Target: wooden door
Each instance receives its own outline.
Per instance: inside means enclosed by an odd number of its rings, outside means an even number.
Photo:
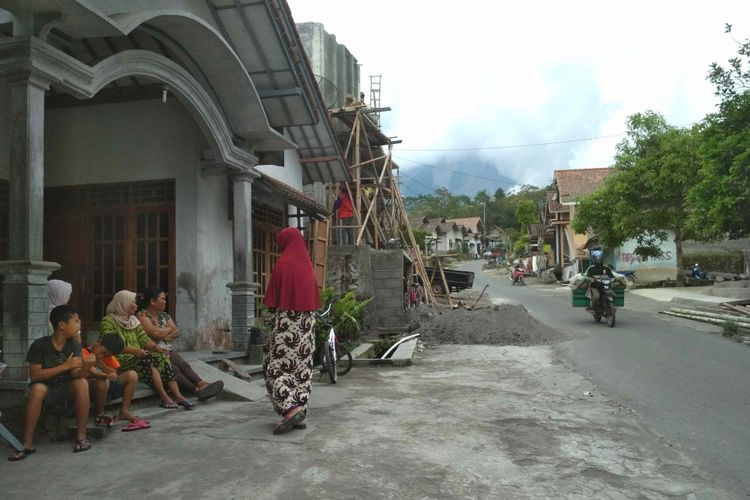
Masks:
[[[72,287],[72,292],[69,303],[78,309],[85,329],[89,326],[94,317],[91,307],[83,306],[90,303],[90,295],[93,284],[89,271],[90,253],[91,247],[90,243],[92,236],[91,229],[91,219],[85,211],[77,207],[49,210],[45,212],[44,256],[45,260],[55,262],[61,265],[60,269],[54,272],[51,277],[71,283]]]
[[[324,220],[316,220],[312,222],[311,247],[311,256],[313,264],[319,291],[324,290],[326,283],[326,274],[327,254],[329,234],[330,219]]]

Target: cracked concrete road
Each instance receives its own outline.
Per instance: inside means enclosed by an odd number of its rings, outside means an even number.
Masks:
[[[0,462],[2,498],[124,498],[281,498],[285,499],[438,498],[555,498],[586,499],[733,498],[710,481],[677,447],[649,431],[637,415],[601,394],[584,378],[555,361],[552,346],[447,346],[427,348],[409,368],[356,368],[335,386],[315,383],[308,428],[277,437],[270,433],[276,420],[268,403],[212,402],[192,411],[177,410],[152,419],[152,429],[130,433],[110,431],[88,453],[72,454],[70,444],[39,443],[38,452],[21,463]]]

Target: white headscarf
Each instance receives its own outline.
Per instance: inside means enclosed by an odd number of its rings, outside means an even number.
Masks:
[[[72,293],[72,286],[70,283],[57,279],[53,279],[46,282],[49,301],[49,311],[51,311],[54,307],[67,304]]]
[[[114,295],[112,301],[107,305],[106,312],[109,315],[121,326],[127,330],[132,330],[141,325],[141,324],[137,317],[128,313],[129,306],[136,301],[136,294],[133,292],[125,290],[121,290]]]

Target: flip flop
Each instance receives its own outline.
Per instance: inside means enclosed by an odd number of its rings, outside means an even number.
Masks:
[[[89,450],[92,446],[91,441],[87,438],[82,438],[84,439],[76,440],[76,442],[74,448],[74,453],[84,452]]]
[[[129,432],[143,429],[147,429],[151,427],[150,423],[145,420],[135,420],[130,422],[127,426],[122,429],[123,432]]]
[[[202,389],[196,392],[197,397],[199,401],[204,401],[217,395],[223,391],[224,385],[223,381],[219,380],[211,383]]]
[[[274,428],[273,433],[276,435],[285,433],[291,430],[296,426],[302,424],[306,417],[306,415],[300,410],[295,413],[291,416],[286,418]],[[290,413],[295,410],[291,410]]]
[[[22,460],[26,458],[30,455],[36,452],[35,448],[31,449],[25,449],[16,451],[7,457],[9,461],[18,461]]]
[[[187,399],[183,399],[185,400],[178,401],[177,404],[178,405],[183,407],[187,410],[191,410],[195,409],[195,403],[194,403]]]
[[[180,406],[176,403],[173,401],[171,401],[167,403],[166,402],[162,402],[159,406],[162,408],[169,409],[178,409]]]
[[[95,419],[95,425],[99,426],[110,427],[112,426],[116,419],[111,415],[105,414],[101,414],[103,415],[98,415]]]

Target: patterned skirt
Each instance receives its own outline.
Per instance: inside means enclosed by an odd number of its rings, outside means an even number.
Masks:
[[[271,397],[274,410],[282,416],[292,408],[299,407],[306,413],[311,390],[313,363],[315,315],[313,311],[301,312],[282,310],[274,310],[267,323],[272,329],[264,350],[264,373],[266,389]]]

